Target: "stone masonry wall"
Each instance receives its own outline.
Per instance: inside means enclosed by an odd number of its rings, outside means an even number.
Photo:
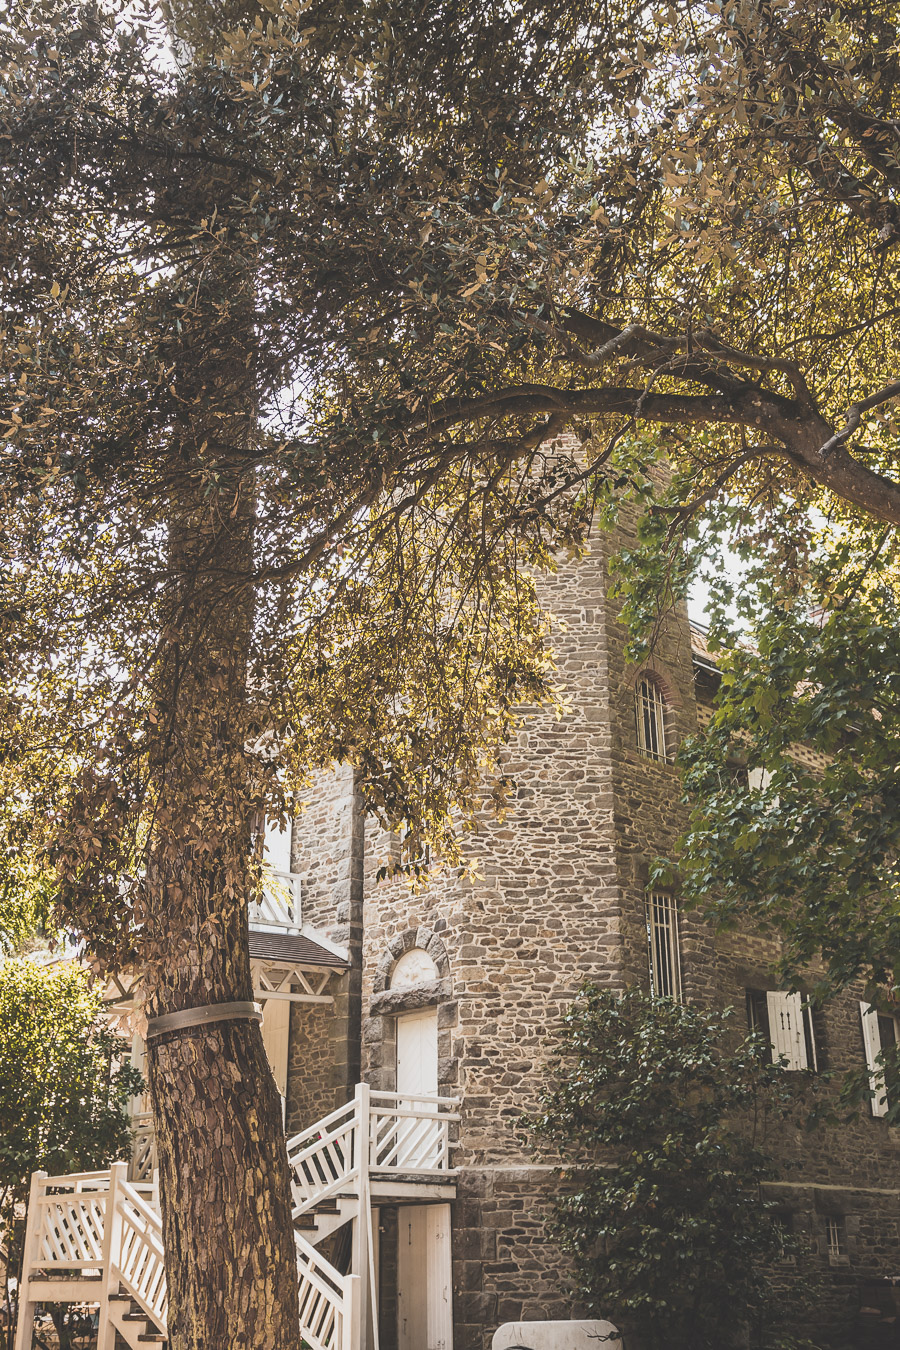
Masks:
[[[398,879],[376,884],[375,875],[394,841],[364,821],[349,768],[321,777],[294,826],[294,867],[304,875],[304,918],[349,946],[353,966],[333,1010],[294,1009],[288,1107],[297,1129],[329,1099],[336,1105],[361,1072],[375,1088],[395,1088],[395,1015],[418,1006],[438,1005],[439,1091],[463,1098],[456,1163],[461,1168],[453,1217],[455,1350],[487,1350],[493,1330],[503,1321],[577,1316],[581,1311],[567,1290],[567,1264],[545,1236],[545,1220],[559,1185],[553,1172],[535,1162],[516,1129],[520,1114],[534,1104],[560,1017],[586,978],[618,988],[627,982],[649,985],[645,893],[652,859],[672,855],[685,822],[676,768],[638,754],[633,693],[641,671],[624,661],[625,635],[608,594],[608,540],[600,539],[589,556],[541,580],[542,596],[557,618],[552,645],[572,706],[562,719],[530,709],[508,749],[506,767],[517,786],[506,819],[485,818],[467,847],[477,867],[465,877],[436,869],[419,891]],[[783,1126],[778,1144],[788,1167],[776,1197],[795,1214],[797,1230],[809,1235],[833,1297],[821,1300],[833,1331],[860,1324],[861,1277],[872,1303],[885,1278],[900,1273],[898,1131],[866,1115],[849,1126],[818,1135]],[[680,925],[684,997],[736,1009],[736,1025],[743,1027],[745,988],[773,988],[769,969],[778,951],[770,940],[749,933],[716,939],[704,923],[687,914]],[[698,726],[687,616],[681,611],[669,616],[648,666],[667,694],[669,747]],[[817,1038],[826,1066],[837,1071],[863,1063],[858,1004],[848,996],[817,1020]],[[395,1261],[396,1216],[384,1209],[381,1258],[382,1350],[396,1347]],[[411,990],[390,990],[393,963],[413,945],[428,952],[438,965],[437,979]],[[847,1233],[847,1260],[829,1265],[825,1235],[828,1215],[839,1211]],[[612,544],[620,546],[632,538],[627,521]]]
[[[374,984],[394,946],[405,934],[427,932],[440,937],[450,968],[431,1000],[439,1004],[439,1089],[463,1097],[463,1119],[455,1161],[461,1168],[453,1219],[455,1347],[483,1350],[497,1325],[506,1319],[571,1316],[564,1264],[546,1241],[544,1219],[557,1185],[554,1174],[536,1164],[517,1136],[518,1116],[535,1102],[552,1030],[585,978],[620,985],[626,974],[620,958],[624,918],[615,858],[612,741],[606,693],[609,679],[605,568],[592,556],[546,582],[550,606],[562,621],[554,643],[560,675],[572,696],[572,710],[559,723],[551,713],[531,712],[509,748],[506,767],[518,786],[506,820],[485,819],[470,846],[481,874],[466,879],[439,873],[417,894],[399,880],[375,885],[374,874],[390,845],[383,836],[370,835],[364,933],[365,1071],[374,1083],[393,1087],[393,1017],[409,994],[387,1009]]]
[[[590,556],[541,581],[545,601],[562,622],[552,638],[560,674],[572,702],[561,722],[541,710],[528,714],[508,751],[506,768],[518,786],[506,820],[485,819],[469,847],[479,869],[469,878],[436,872],[418,893],[399,880],[375,885],[375,872],[391,844],[380,832],[370,831],[364,919],[364,1071],[375,1086],[394,1087],[394,1015],[418,1000],[439,1005],[440,1091],[462,1095],[463,1115],[456,1161],[461,1168],[454,1214],[454,1350],[487,1350],[493,1330],[503,1321],[580,1315],[567,1289],[567,1266],[545,1236],[544,1220],[558,1186],[554,1175],[538,1166],[517,1136],[516,1121],[535,1101],[555,1026],[585,978],[616,987],[630,981],[649,986],[645,893],[652,859],[672,855],[686,819],[675,766],[649,760],[638,752],[633,691],[643,669],[649,669],[666,692],[669,748],[698,726],[689,627],[684,610],[669,616],[646,668],[630,667],[624,657],[625,635],[608,596],[608,540],[599,540]],[[840,1276],[831,1307],[849,1308],[846,1270],[829,1271],[823,1244],[828,1205],[848,1204],[847,1229],[854,1234],[850,1268],[874,1279],[898,1270],[896,1133],[881,1121],[863,1117],[850,1127],[818,1136],[784,1126],[779,1145],[790,1168],[788,1194],[800,1230],[810,1233],[827,1275]],[[735,1006],[742,1025],[745,987],[763,987],[776,952],[771,942],[751,935],[720,940],[694,915],[681,916],[683,996],[691,1001]],[[379,983],[412,933],[424,944],[438,936],[449,966],[437,989],[397,994],[391,1004]],[[859,1066],[862,1048],[857,1004],[848,998],[822,1019],[821,1042],[830,1067]],[[614,544],[631,541],[627,521]],[[395,1345],[385,1325],[384,1350]]]
[[[360,1077],[362,927],[364,818],[350,767],[341,765],[331,772],[318,774],[292,822],[292,868],[302,876],[303,921],[347,947],[351,969],[338,981],[332,980],[328,990],[334,995],[333,1009],[301,1004],[292,1009],[288,1091],[289,1130],[298,1131],[350,1098]]]

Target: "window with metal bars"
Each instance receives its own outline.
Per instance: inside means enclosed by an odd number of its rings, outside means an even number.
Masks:
[[[647,896],[647,928],[651,991],[655,997],[667,997],[681,1001],[681,980],[679,938],[679,919],[676,899],[671,894],[664,892],[649,892]]]
[[[827,1252],[829,1260],[834,1263],[840,1262],[847,1258],[846,1224],[843,1216],[827,1216],[825,1221]]]
[[[666,722],[667,706],[661,688],[652,678],[645,676],[638,681],[635,692],[635,703],[637,742],[639,752],[646,757],[662,762],[667,761]]]

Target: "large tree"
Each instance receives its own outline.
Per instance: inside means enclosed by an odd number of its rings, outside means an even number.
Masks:
[[[108,964],[141,962],[151,1015],[250,998],[246,908],[260,884],[252,843],[261,816],[280,816],[309,767],[339,759],[353,763],[370,807],[407,824],[411,858],[426,834],[455,857],[451,807],[468,814],[506,788],[497,757],[517,699],[550,695],[551,677],[529,570],[580,544],[595,502],[638,486],[660,443],[634,430],[657,427],[680,475],[665,509],[676,530],[726,485],[749,501],[839,501],[894,526],[900,519],[890,406],[896,363],[896,19],[889,4],[648,6],[545,0],[193,4],[171,7],[162,24],[138,7],[16,0],[0,22],[0,298],[2,302],[2,763],[17,839],[34,838],[56,867],[59,912]],[[278,1106],[256,1024],[237,1019],[154,1039],[149,1064],[161,1163],[174,1347],[299,1346],[286,1162]]]

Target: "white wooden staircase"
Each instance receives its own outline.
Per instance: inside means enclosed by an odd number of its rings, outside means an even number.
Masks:
[[[443,1201],[454,1197],[456,1172],[450,1167],[451,1127],[459,1118],[455,1099],[379,1093],[360,1083],[352,1100],[288,1141],[302,1333],[309,1350],[366,1350],[367,1342],[377,1347],[372,1204]],[[91,1302],[99,1307],[98,1350],[115,1350],[117,1333],[132,1350],[167,1345],[167,1292],[161,1220],[156,1186],[127,1181],[128,1164],[121,1162],[102,1172],[52,1177],[37,1171],[31,1181],[15,1350],[31,1350],[35,1309],[40,1302]],[[347,1223],[353,1223],[350,1273],[339,1272],[317,1247]]]

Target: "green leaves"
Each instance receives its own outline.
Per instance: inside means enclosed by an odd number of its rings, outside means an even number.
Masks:
[[[896,862],[900,840],[897,824],[900,685],[896,673],[900,659],[900,627],[892,590],[886,586],[810,613],[808,595],[774,605],[757,616],[753,645],[734,645],[720,658],[723,677],[709,729],[683,746],[681,759],[693,812],[681,855],[685,894],[721,924],[745,920],[779,932],[783,940],[782,974],[795,981],[805,967],[824,956],[819,992],[822,997],[859,979],[894,990],[900,981],[900,879]],[[751,781],[727,767],[746,763]],[[764,786],[753,774],[765,770]]]
[[[606,1316],[653,1350],[716,1350],[741,1341],[749,1323],[754,1346],[768,1345],[790,1318],[781,1290],[777,1311],[768,1294],[771,1264],[795,1250],[771,1204],[760,1198],[760,1185],[777,1174],[768,1147],[796,1106],[796,1086],[779,1066],[772,1065],[758,1035],[739,1040],[728,1016],[646,995],[632,987],[620,994],[588,984],[566,1014],[560,1047],[538,1112],[525,1122],[544,1156],[561,1158],[563,1183],[553,1233],[573,1259],[579,1295],[596,1314]]]

